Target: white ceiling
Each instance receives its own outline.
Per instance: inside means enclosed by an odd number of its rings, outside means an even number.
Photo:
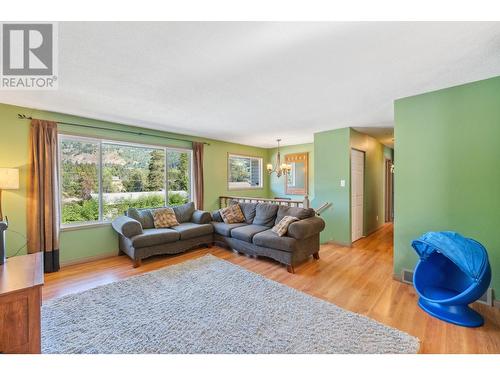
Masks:
[[[37,108],[94,118],[266,147],[274,147],[276,138],[282,138],[285,145],[312,141],[314,132],[350,126],[363,127],[393,126],[393,99],[500,75],[500,23],[430,23],[424,22],[402,23],[368,22],[338,23],[197,22],[133,23],[59,23],[59,89],[55,91],[0,91],[0,102]]]

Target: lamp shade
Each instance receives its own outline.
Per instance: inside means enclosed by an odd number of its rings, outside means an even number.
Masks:
[[[15,189],[19,189],[19,170],[15,168],[0,168],[0,189],[4,190]]]

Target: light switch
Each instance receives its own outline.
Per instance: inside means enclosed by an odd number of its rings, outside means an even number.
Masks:
[[[343,179],[341,180],[340,181],[340,185],[341,187],[345,187],[345,180]]]

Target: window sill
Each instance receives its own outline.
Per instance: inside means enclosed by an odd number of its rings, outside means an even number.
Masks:
[[[228,187],[228,191],[232,191],[247,190],[262,190],[265,188],[262,186],[260,187]]]
[[[95,223],[81,224],[68,225],[60,226],[60,232],[66,232],[78,230],[89,229],[102,227],[111,226],[111,222],[103,222],[99,223]]]

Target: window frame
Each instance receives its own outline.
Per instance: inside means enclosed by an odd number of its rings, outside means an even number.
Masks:
[[[59,217],[59,227],[61,231],[65,231],[74,230],[80,228],[89,228],[110,225],[112,220],[108,219],[104,219],[103,192],[102,180],[103,174],[103,144],[118,145],[126,147],[131,147],[164,150],[165,164],[164,170],[165,180],[164,187],[165,191],[164,198],[164,204],[168,205],[168,151],[175,151],[188,153],[189,168],[188,169],[189,177],[188,200],[192,202],[194,189],[193,172],[193,150],[189,148],[132,142],[116,140],[112,139],[78,135],[62,132],[58,132],[58,189],[59,189],[57,202]],[[99,209],[97,221],[90,221],[70,223],[63,223],[62,212],[62,149],[61,144],[64,140],[68,140],[92,143],[98,145],[98,199]]]
[[[231,153],[227,152],[227,188],[229,191],[246,190],[259,190],[264,189],[264,179],[263,172],[264,166],[263,161],[263,157],[256,156],[252,155],[247,155]],[[230,163],[231,157],[243,158],[250,159],[255,159],[259,161],[259,165],[260,171],[259,175],[260,177],[260,182],[259,186],[239,187],[231,187],[231,183],[230,179],[231,173],[231,167]]]

